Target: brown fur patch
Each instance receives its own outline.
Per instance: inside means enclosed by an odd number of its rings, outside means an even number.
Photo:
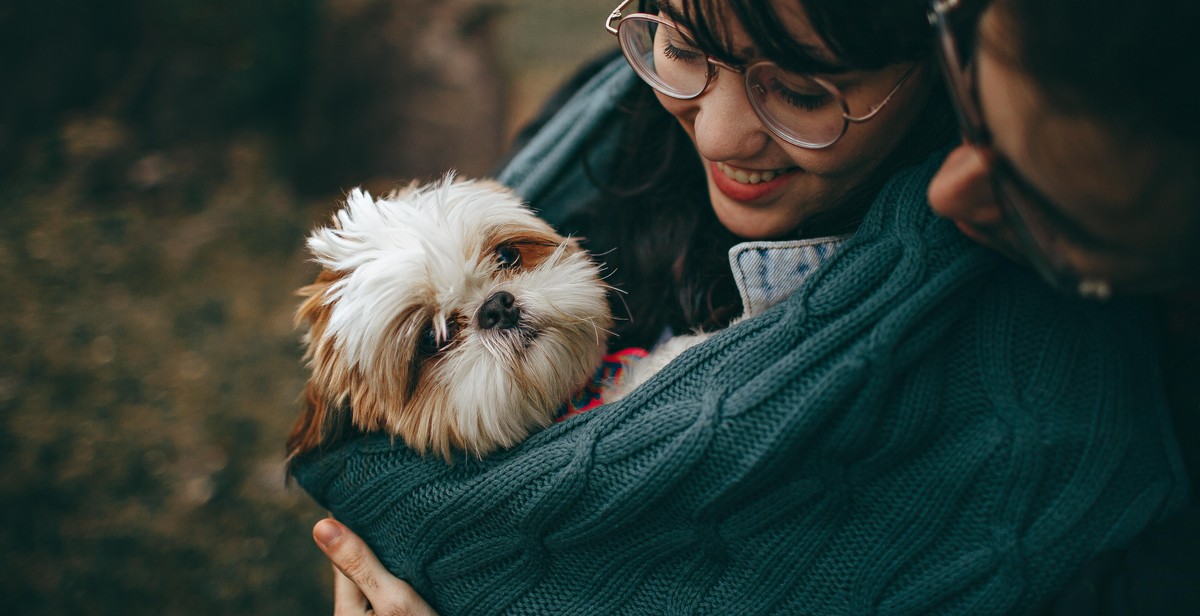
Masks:
[[[466,343],[455,338],[455,333],[470,330],[473,318],[459,313],[441,314],[435,304],[438,290],[418,287],[405,290],[403,313],[394,315],[370,350],[353,350],[336,340],[329,328],[335,307],[328,294],[349,272],[322,271],[314,282],[297,291],[303,299],[294,319],[298,327],[306,328],[304,359],[312,372],[304,394],[304,408],[287,441],[289,460],[326,447],[335,441],[358,432],[385,431],[399,438],[410,448],[451,460],[456,448],[481,457],[496,446],[510,446],[524,434],[518,421],[548,425],[552,415],[539,416],[544,408],[552,411],[570,392],[560,387],[591,378],[590,365],[597,364],[604,345],[598,338],[593,357],[579,357],[578,362],[558,357],[551,361],[554,385],[519,363],[511,376],[523,398],[511,402],[523,415],[501,417],[515,421],[497,430],[492,417],[464,415],[461,409],[447,408],[455,398],[447,389],[470,375],[451,375],[450,370],[461,370],[463,365],[454,359],[455,345]],[[471,242],[480,242],[477,265],[497,262],[497,249],[505,245],[519,252],[513,271],[542,267],[557,252],[578,253],[581,249],[576,239],[563,237],[541,219],[521,216],[518,221],[485,231],[487,237],[469,236]],[[445,345],[433,353],[421,350],[422,335],[431,324]],[[415,182],[393,192],[388,198],[399,201],[422,187]],[[585,320],[599,334],[612,325],[610,316],[599,321]],[[490,270],[493,283],[511,275],[506,271]],[[481,182],[484,188],[513,193],[493,182]],[[575,332],[572,345],[588,346]],[[581,322],[557,333],[585,327]],[[454,322],[458,327],[446,327],[441,318]],[[369,359],[357,353],[371,353]],[[607,308],[601,300],[599,310]]]
[[[334,413],[322,391],[310,380],[305,389],[303,410],[293,427],[287,441],[288,460],[319,448],[332,434],[330,428],[334,423]],[[297,326],[307,326],[309,332],[305,360],[311,360],[318,340],[322,339],[332,308],[324,302],[325,295],[331,285],[342,277],[324,269],[314,283],[301,288],[297,294],[304,298],[294,317]]]
[[[464,442],[447,419],[448,411],[434,409],[443,396],[433,395],[434,385],[422,385],[422,375],[437,358],[423,355],[416,347],[421,333],[435,315],[419,301],[394,319],[385,339],[404,342],[386,350],[375,358],[374,374],[365,374],[357,367],[350,367],[326,332],[334,305],[327,301],[328,290],[344,275],[323,270],[315,282],[300,289],[297,293],[305,298],[295,316],[296,325],[308,329],[307,346],[304,358],[311,368],[311,377],[305,388],[303,409],[287,441],[289,460],[327,446],[349,431],[350,426],[366,431],[389,429],[402,437],[407,445],[419,451],[433,451],[449,459],[452,447],[465,447]]]
[[[483,244],[481,260],[495,259],[495,251],[502,246],[510,246],[519,252],[520,258],[517,264],[517,269],[532,269],[537,267],[551,255],[564,243],[568,243],[568,253],[579,249],[578,244],[573,240],[562,237],[547,225],[544,229],[532,228],[526,226],[510,225],[494,228]]]

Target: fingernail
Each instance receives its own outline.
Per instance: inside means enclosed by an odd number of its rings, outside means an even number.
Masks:
[[[331,519],[327,518],[321,520],[314,526],[313,535],[318,544],[327,547],[341,536],[343,532],[342,526],[337,522]]]

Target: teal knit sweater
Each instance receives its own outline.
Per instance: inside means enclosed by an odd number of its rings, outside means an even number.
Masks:
[[[857,234],[788,300],[690,350],[629,397],[544,430],[513,449],[479,460],[423,457],[381,435],[363,436],[298,462],[295,476],[314,498],[366,539],[389,569],[409,582],[443,614],[759,614],[987,614],[1029,612],[1054,594],[1084,559],[1121,543],[1183,503],[1186,481],[1172,437],[1147,324],[1135,305],[1085,303],[1056,296],[1029,274],[977,248],[928,210],[924,191],[940,157],[896,176],[881,192]]]

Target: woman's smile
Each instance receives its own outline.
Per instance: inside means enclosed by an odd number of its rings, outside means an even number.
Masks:
[[[769,197],[785,186],[800,169],[794,166],[775,169],[757,170],[740,168],[724,163],[710,161],[710,174],[716,188],[723,194],[731,199],[748,204]]]

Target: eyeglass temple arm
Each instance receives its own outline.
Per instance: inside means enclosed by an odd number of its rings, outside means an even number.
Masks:
[[[843,116],[847,121],[857,123],[865,122],[871,119],[879,113],[888,103],[915,71],[920,64],[913,64],[906,72],[899,81],[882,101],[870,107],[868,113],[862,116],[856,117],[848,115]]]
[[[935,12],[944,14],[949,11],[956,8],[960,4],[961,0],[932,0],[929,12],[932,21],[932,16]]]
[[[605,24],[605,29],[610,33],[614,35],[618,35],[618,29],[612,24],[619,20],[624,9],[632,0],[624,0],[613,10],[607,18]]]

